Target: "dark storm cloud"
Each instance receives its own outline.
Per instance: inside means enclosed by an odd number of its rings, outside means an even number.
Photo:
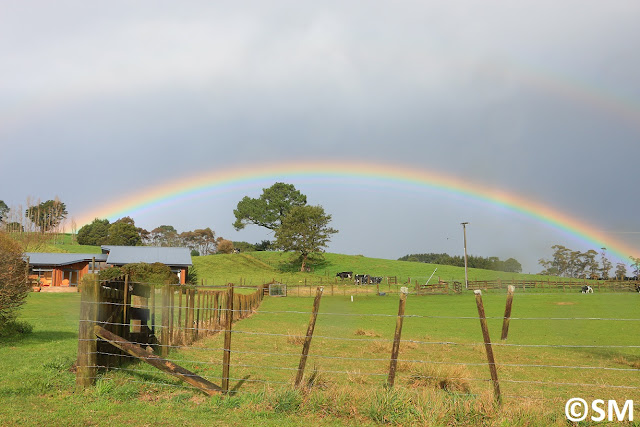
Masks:
[[[137,188],[220,167],[313,158],[373,160],[439,171],[532,198],[607,229],[638,231],[635,169],[640,152],[640,58],[634,41],[640,39],[640,7],[632,2],[426,2],[251,2],[227,3],[193,2],[111,2],[106,6],[71,1],[7,4],[0,19],[0,139],[4,152],[1,162],[3,182],[20,173],[19,183],[4,187],[0,199],[21,204],[28,195],[46,198],[58,193],[74,211]],[[522,253],[533,271],[541,250],[557,242],[552,231],[541,233],[537,225],[503,217],[488,206],[467,206],[413,194],[410,198],[419,212],[439,204],[429,212],[433,230],[411,242],[420,213],[410,221],[393,221],[395,204],[378,205],[370,223],[342,208],[353,194],[309,188],[325,197],[316,202],[335,209],[334,218],[341,230],[332,250],[395,257],[414,252],[459,250],[451,235],[473,214],[478,255]],[[229,217],[232,201],[216,217],[148,216],[149,228],[173,220],[185,229],[209,225],[232,238]],[[110,178],[98,196],[89,180],[75,178],[83,171]],[[22,174],[17,158],[35,157],[41,174]],[[374,228],[398,242],[380,249],[369,236]],[[512,245],[511,234],[520,232],[526,245]],[[637,234],[617,234],[614,238],[636,240]]]

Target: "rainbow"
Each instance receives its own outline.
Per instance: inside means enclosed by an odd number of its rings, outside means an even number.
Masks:
[[[80,226],[89,223],[95,218],[106,218],[112,220],[126,216],[132,216],[180,201],[227,192],[244,188],[253,189],[257,186],[267,187],[276,182],[285,182],[289,179],[304,179],[322,182],[363,182],[377,186],[390,186],[423,190],[432,190],[465,199],[474,199],[536,220],[577,238],[596,249],[606,246],[608,253],[626,261],[630,255],[640,256],[638,249],[612,238],[597,228],[572,216],[525,197],[502,191],[438,172],[388,164],[368,162],[354,163],[342,163],[334,161],[289,161],[277,164],[244,166],[217,170],[159,184],[155,187],[132,193],[84,214],[75,222]]]

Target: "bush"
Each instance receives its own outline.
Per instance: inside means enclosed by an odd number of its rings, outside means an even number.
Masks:
[[[145,263],[134,263],[125,265],[121,267],[111,267],[100,271],[99,276],[99,280],[110,280],[128,274],[131,282],[135,282],[153,284],[173,284],[178,283],[178,278],[176,274],[172,273],[169,267],[161,263],[155,263],[151,264]]]
[[[3,327],[16,318],[18,308],[24,303],[27,296],[32,288],[27,280],[27,265],[23,257],[23,253],[20,245],[4,232],[0,232],[0,328],[5,328]]]

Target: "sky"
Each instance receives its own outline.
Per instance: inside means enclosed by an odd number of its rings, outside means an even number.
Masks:
[[[640,3],[632,1],[353,1],[349,2],[259,1],[112,1],[107,3],[70,0],[57,2],[0,0],[0,199],[13,208],[24,207],[28,200],[59,198],[66,204],[70,220],[109,212],[109,206],[203,176],[272,167],[282,171],[262,178],[251,174],[229,186],[216,185],[191,197],[176,197],[145,209],[119,211],[147,230],[168,224],[180,231],[209,227],[219,236],[236,241],[258,242],[274,236],[258,226],[235,231],[233,210],[243,196],[256,197],[275,182],[291,182],[315,205],[322,205],[338,231],[326,251],[393,259],[413,253],[463,254],[463,221],[466,225],[468,254],[518,259],[525,272],[540,272],[539,258],[551,258],[551,245],[561,244],[575,250],[623,247],[614,257],[640,256],[638,173],[640,154]],[[364,176],[340,176],[328,170],[309,175],[289,173],[292,164],[335,163],[344,169],[381,168],[427,173],[527,200],[563,214],[569,227],[575,220],[599,235],[593,239],[494,201],[423,183],[418,185]]]

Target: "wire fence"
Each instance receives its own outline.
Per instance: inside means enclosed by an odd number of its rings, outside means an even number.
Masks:
[[[571,334],[544,337],[533,343],[527,333],[492,342],[468,330],[482,331],[488,320],[494,335],[507,316],[487,316],[478,308],[478,316],[455,316],[403,313],[402,304],[408,293],[401,294],[398,314],[393,314],[395,298],[389,300],[389,313],[356,313],[343,306],[344,312],[317,308],[323,291],[317,291],[314,306],[304,311],[304,300],[270,298],[268,304],[261,305],[265,291],[261,286],[246,300],[233,294],[233,286],[226,291],[169,286],[151,288],[146,294],[146,304],[126,299],[125,288],[135,297],[134,286],[127,283],[117,298],[103,289],[119,289],[116,284],[102,285],[93,293],[83,292],[82,311],[86,313],[80,321],[88,332],[79,337],[78,384],[90,385],[98,378],[109,379],[111,371],[131,381],[154,386],[180,387],[219,392],[253,390],[257,388],[299,385],[323,387],[332,386],[370,388],[389,386],[413,388],[432,387],[451,393],[473,396],[493,392],[497,400],[513,399],[558,400],[578,395],[583,397],[631,399],[640,397],[640,340],[634,335],[640,318],[592,317],[508,317],[519,325],[519,331],[536,328],[584,331],[585,323],[597,326],[596,336],[578,332],[575,339],[567,339]],[[153,357],[183,370],[167,376],[152,366],[138,362]],[[610,341],[599,332],[621,328],[629,331],[627,342]],[[441,327],[448,331],[454,321],[462,331],[450,340],[439,339]],[[148,313],[128,318],[124,314],[133,307],[132,301]],[[97,332],[98,328],[122,333],[107,340]],[[147,353],[137,355],[121,348],[129,344]],[[319,331],[315,334],[311,325],[317,323]],[[200,380],[213,386],[191,383]],[[488,358],[488,352],[495,354],[495,361]],[[295,309],[281,309],[293,304]],[[307,333],[302,331],[309,320]]]

